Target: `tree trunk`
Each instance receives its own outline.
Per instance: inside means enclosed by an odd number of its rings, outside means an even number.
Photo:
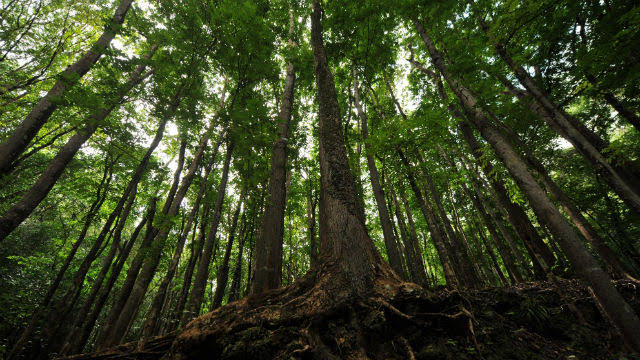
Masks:
[[[241,234],[238,246],[238,253],[233,271],[231,284],[228,299],[228,303],[240,299],[240,289],[242,278],[242,269],[244,246],[247,239],[250,238],[252,233],[255,222],[256,207],[257,203],[254,198],[251,211],[249,213],[250,219],[248,227],[246,223],[247,209],[243,213],[241,223]]]
[[[217,192],[217,198],[212,217],[209,226],[209,231],[205,240],[203,251],[198,266],[186,311],[184,315],[182,323],[186,325],[187,322],[199,315],[209,273],[209,268],[222,212],[222,208],[224,200],[228,178],[231,160],[233,155],[234,143],[232,137],[228,142],[221,180]]]
[[[385,246],[389,263],[392,269],[402,278],[406,276],[403,271],[401,257],[396,245],[397,242],[393,233],[393,226],[386,206],[384,193],[381,186],[378,172],[372,152],[370,144],[368,141],[368,132],[367,117],[362,108],[360,99],[357,76],[354,67],[353,72],[354,90],[355,108],[361,120],[363,141],[365,142],[365,150],[370,181],[374,195],[382,228]]]
[[[152,217],[151,210],[155,211],[155,204],[151,204],[145,217],[139,223],[134,230],[130,239],[119,255],[115,265],[113,267],[110,276],[105,285],[101,288],[92,311],[86,318],[77,317],[77,320],[68,336],[64,346],[61,351],[62,354],[73,354],[80,353],[85,346],[96,322],[105,304],[112,289],[120,274],[137,238],[145,225]]]
[[[85,119],[86,124],[73,135],[50,162],[31,188],[24,194],[22,198],[7,211],[0,219],[0,242],[4,239],[30,215],[51,190],[75,155],[115,108],[119,106],[126,94],[148,76],[151,72],[143,73],[147,65],[141,64],[130,75],[128,81],[118,89],[116,98],[106,107],[101,107]],[[157,48],[154,46],[144,57],[149,60]],[[5,160],[0,154],[0,163]],[[12,141],[10,138],[7,142]]]
[[[377,251],[366,229],[363,209],[358,202],[355,182],[349,167],[341,126],[340,113],[333,76],[330,71],[324,47],[321,20],[321,6],[319,0],[314,0],[312,6],[311,25],[311,42],[314,58],[314,69],[319,110],[319,148],[321,183],[320,216],[320,247],[319,252],[320,276],[327,275],[331,280],[323,282],[323,291],[334,300],[354,294],[365,295],[374,288],[374,279],[379,275],[397,280],[396,276]]]
[[[84,241],[95,216],[99,211],[106,198],[108,188],[112,178],[112,171],[109,170],[109,166],[106,160],[102,178],[97,190],[96,198],[89,208],[82,228],[78,236],[65,260],[53,281],[49,286],[47,292],[39,306],[34,312],[28,324],[23,331],[8,355],[6,359],[11,359],[17,352],[21,351],[25,343],[33,333],[38,322],[47,311],[50,311],[49,306],[64,276],[80,246]]]
[[[494,42],[494,48],[499,56],[510,68],[522,86],[526,89],[526,93],[532,97],[536,104],[527,101],[522,92],[516,90],[514,94],[526,105],[560,135],[570,142],[574,147],[595,169],[636,215],[640,215],[640,171],[632,161],[622,162],[606,158],[604,150],[608,147],[608,143],[554,103],[544,91],[540,89],[536,82],[523,67],[515,62],[501,42]],[[489,30],[488,24],[480,18],[480,27],[486,34]],[[508,89],[513,90],[513,85],[507,85]]]
[[[605,264],[608,272],[614,277],[624,276],[631,279],[635,279],[625,269],[615,253],[604,241],[592,225],[587,220],[570,197],[565,194],[562,190],[552,179],[542,163],[530,152],[522,141],[504,124],[501,125],[510,134],[512,138],[524,153],[524,158],[526,162],[537,174],[540,180],[549,194],[560,204],[573,223],[587,241],[591,244]],[[559,258],[563,255],[559,253]]]
[[[526,165],[503,134],[492,124],[469,90],[460,85],[459,81],[450,74],[446,63],[421,24],[417,19],[412,19],[434,63],[460,101],[461,105],[470,119],[493,148],[497,155],[503,162],[529,200],[534,211],[540,220],[549,227],[579,275],[591,284],[598,301],[602,304],[605,311],[620,329],[625,338],[636,351],[640,351],[640,321],[632,309],[613,286],[610,279],[583,245],[580,239],[529,172]]]
[[[472,261],[468,254],[464,250],[457,235],[454,231],[441,200],[441,195],[438,191],[430,175],[426,170],[423,174],[429,188],[429,192],[434,201],[445,231],[449,238],[452,250],[455,252],[455,258],[457,259],[459,271],[458,277],[464,277],[463,281],[466,286],[471,288],[475,287],[481,283],[477,273],[475,273],[471,263]],[[422,159],[423,164],[426,162]]]
[[[454,287],[458,285],[458,281],[450,260],[451,259],[445,243],[446,239],[445,235],[442,230],[438,225],[438,221],[430,204],[429,205],[418,187],[413,174],[411,165],[401,150],[398,150],[398,154],[406,168],[406,175],[425,219],[429,227],[431,236],[442,265],[447,285]]]
[[[0,177],[8,173],[13,163],[24,151],[55,110],[65,95],[66,90],[76,84],[92,67],[96,63],[103,53],[107,49],[121,27],[133,0],[121,0],[113,16],[105,27],[105,31],[84,55],[74,63],[68,66],[62,73],[60,77],[44,97],[42,97],[23,121],[0,146]]]
[[[108,346],[117,345],[126,335],[136,315],[159,264],[162,252],[172,226],[172,219],[177,215],[181,204],[195,176],[198,169],[212,131],[211,124],[199,143],[186,175],[179,181],[184,156],[182,150],[177,170],[174,175],[174,181],[162,211],[163,216],[158,225],[153,227],[155,236],[147,251],[140,271],[125,303],[109,332],[105,336],[102,346]]]
[[[287,161],[288,153],[287,148],[294,97],[295,73],[293,62],[289,61],[287,65],[285,84],[279,115],[278,132],[277,130],[278,139],[273,143],[267,201],[261,233],[256,243],[255,250],[255,269],[252,293],[257,294],[267,290],[281,287],[282,271],[282,254],[284,227],[284,215],[286,204],[286,185]],[[289,47],[294,47],[293,40],[293,13],[290,12]]]
[[[484,161],[481,147],[476,139],[470,126],[465,122],[460,122],[458,127],[471,150],[472,154],[476,160],[476,163],[481,164],[484,173],[490,180],[491,188],[495,194],[499,206],[503,207],[506,211],[508,215],[506,218],[515,230],[529,252],[530,256],[534,262],[534,271],[536,268],[539,277],[544,274],[539,274],[540,269],[550,268],[556,260],[547,246],[542,240],[524,211],[522,207],[512,202],[507,193],[504,182],[499,178],[492,176],[494,169],[489,161]]]
[[[222,303],[228,282],[229,268],[229,263],[235,237],[236,229],[240,212],[241,211],[247,189],[246,184],[238,201],[228,233],[229,235],[222,262],[217,273],[216,289],[214,293],[212,304],[212,309],[220,307]]]
[[[417,238],[415,238],[409,234],[406,221],[398,200],[397,196],[388,178],[386,180],[389,193],[394,208],[400,234],[400,237],[404,246],[404,253],[411,281],[423,286],[427,286],[427,281],[423,265],[420,254],[419,246],[417,242]]]

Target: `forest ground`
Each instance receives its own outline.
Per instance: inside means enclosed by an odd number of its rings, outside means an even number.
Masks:
[[[457,291],[444,288],[428,292],[407,282],[395,287],[384,297],[353,298],[324,310],[305,314],[288,313],[282,309],[294,298],[308,295],[304,282],[257,297],[249,297],[222,307],[193,321],[182,331],[158,337],[145,344],[129,343],[99,353],[71,356],[72,359],[320,359],[361,358],[386,359],[636,359],[628,354],[621,338],[607,319],[602,316],[589,291],[579,280],[558,280],[522,283],[512,287]],[[640,310],[640,283],[620,279],[615,286],[636,311]]]

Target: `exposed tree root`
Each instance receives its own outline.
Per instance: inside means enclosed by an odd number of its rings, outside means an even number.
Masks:
[[[516,287],[467,291],[443,290],[429,294],[415,284],[379,281],[374,290],[367,298],[325,293],[322,284],[307,278],[284,289],[237,301],[198,318],[181,331],[153,339],[138,349],[135,343],[125,344],[101,353],[71,356],[71,359],[564,359],[573,357],[581,359],[612,359],[625,353],[623,342],[601,315],[585,287],[577,280],[520,284]],[[616,286],[637,311],[640,307],[640,291],[634,282],[620,280]]]

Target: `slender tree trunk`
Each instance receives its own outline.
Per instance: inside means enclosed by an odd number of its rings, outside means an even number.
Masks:
[[[406,259],[411,281],[412,281],[423,286],[427,286],[427,281],[423,264],[421,260],[417,238],[413,238],[407,231],[407,225],[395,192],[390,181],[387,181],[388,189],[394,205],[396,217],[400,231],[401,239],[403,240],[405,257]]]
[[[476,256],[474,258],[474,253],[467,238],[460,220],[453,196],[452,190],[450,185],[447,180],[447,194],[451,205],[454,222],[454,226],[457,230],[461,241],[468,254],[475,272],[481,281],[483,273],[486,279],[489,279],[488,274],[484,273],[482,268],[479,266],[479,262],[482,264],[484,265],[484,258],[480,256],[480,262]]]
[[[539,273],[541,269],[550,268],[553,264],[555,259],[549,249],[544,243],[535,229],[522,207],[512,202],[507,193],[504,182],[500,179],[491,175],[494,169],[490,162],[483,160],[483,155],[481,147],[476,139],[470,126],[465,122],[460,122],[458,127],[470,148],[473,155],[479,165],[481,165],[485,175],[490,179],[491,188],[495,194],[499,206],[505,209],[508,215],[507,219],[513,227],[529,252],[531,257],[534,262],[534,268]]]
[[[278,132],[278,139],[273,143],[267,201],[261,234],[256,243],[255,270],[252,293],[257,294],[267,290],[281,287],[282,271],[282,254],[284,227],[284,215],[286,204],[286,185],[287,161],[288,153],[287,148],[294,97],[295,79],[295,71],[293,62],[289,61],[287,65],[285,84],[279,115]],[[290,12],[289,47],[293,48],[293,13]]]
[[[310,179],[308,179],[309,188],[307,194],[306,208],[307,212],[307,229],[309,245],[310,267],[314,270],[317,266],[317,253],[316,230],[316,209],[318,200],[313,191],[312,187],[313,185]]]
[[[251,211],[249,213],[250,219],[248,227],[246,223],[247,209],[243,213],[241,222],[242,224],[242,229],[238,247],[238,253],[233,271],[231,284],[228,299],[228,303],[240,299],[240,290],[242,275],[242,266],[245,241],[250,237],[254,227],[257,201],[254,199]]]
[[[85,119],[86,125],[77,131],[67,142],[50,162],[31,188],[24,194],[22,198],[7,211],[0,219],[0,241],[4,240],[13,230],[25,220],[48,194],[78,151],[104,121],[107,117],[121,102],[129,91],[130,91],[152,72],[143,73],[147,65],[141,64],[131,73],[127,82],[121,86],[116,97],[108,106],[100,108]],[[158,47],[153,47],[144,58],[149,59]],[[0,154],[0,162],[5,161]]]
[[[398,149],[398,153],[406,169],[406,175],[425,219],[429,227],[431,236],[442,265],[447,285],[454,287],[458,285],[458,281],[452,265],[451,259],[445,243],[446,241],[446,236],[438,225],[438,221],[431,206],[423,196],[415,180],[411,165],[402,151]]]
[[[494,48],[501,59],[507,64],[526,91],[537,104],[529,103],[529,108],[544,120],[560,135],[570,142],[579,153],[587,160],[633,212],[640,216],[640,172],[632,161],[621,162],[606,158],[604,151],[609,144],[587,128],[577,119],[568,114],[552,101],[549,97],[536,83],[535,79],[526,71],[522,65],[517,64],[509,54],[502,43],[494,41]],[[480,18],[480,27],[487,35],[489,30],[487,23]],[[517,92],[516,96],[527,105],[524,94]],[[513,89],[512,85],[508,88]]]
[[[46,312],[50,311],[49,306],[64,276],[80,246],[84,241],[90,226],[105,200],[112,176],[112,171],[110,171],[108,163],[105,160],[105,166],[100,184],[98,185],[96,198],[90,206],[80,233],[61,267],[58,271],[56,277],[50,285],[40,305],[32,315],[29,323],[22,332],[11,351],[6,358],[11,359],[16,353],[20,351],[35,329],[36,324]]]
[[[72,328],[72,330],[67,337],[66,343],[61,351],[62,354],[74,354],[82,352],[89,338],[95,324],[103,308],[107,301],[109,294],[114,286],[125,263],[142,229],[152,216],[151,211],[155,212],[155,204],[151,204],[146,215],[139,223],[134,230],[129,241],[124,247],[119,256],[111,271],[110,277],[104,287],[101,287],[92,311],[86,318],[77,317],[77,322]]]
[[[65,95],[66,90],[76,84],[94,65],[109,46],[124,22],[127,13],[134,0],[121,0],[114,14],[105,28],[104,32],[85,54],[74,63],[68,66],[62,73],[59,80],[55,83],[45,96],[41,98],[23,121],[0,146],[0,178],[10,171],[13,162],[21,155],[38,132],[56,109],[61,100]]]
[[[229,268],[229,264],[239,216],[247,189],[245,184],[245,187],[242,192],[238,201],[229,230],[229,235],[222,262],[218,270],[216,284],[217,284],[212,303],[212,309],[220,307],[222,303],[228,282]]]
[[[526,162],[537,174],[540,180],[549,194],[560,204],[573,223],[587,241],[591,244],[605,264],[608,272],[614,277],[624,276],[631,279],[634,279],[624,268],[617,256],[609,246],[603,240],[595,229],[582,214],[571,198],[565,194],[559,186],[552,180],[544,166],[527,148],[523,142],[504,124],[502,124],[516,143],[524,153],[524,158]],[[560,259],[563,254],[559,254]]]
[[[520,238],[523,242],[531,257],[534,264],[534,268],[539,277],[544,277],[544,272],[541,268],[550,267],[553,263],[554,259],[553,255],[544,243],[528,217],[522,208],[511,201],[507,193],[504,182],[501,179],[491,176],[494,170],[490,162],[483,159],[483,152],[470,127],[466,122],[465,117],[453,104],[446,106],[453,116],[460,120],[458,127],[478,164],[482,167],[483,171],[490,180],[491,188],[495,193],[499,206],[507,210],[507,214],[506,218],[513,227]],[[443,102],[448,103],[449,101],[439,76],[433,72],[427,69],[421,64],[413,59],[413,52],[411,52],[412,57],[410,61],[414,67],[431,77],[437,83],[437,91]]]
[[[385,197],[380,182],[378,171],[375,162],[370,144],[368,141],[368,132],[367,117],[362,108],[360,100],[357,75],[354,67],[353,72],[354,90],[355,108],[361,120],[363,141],[365,142],[365,150],[370,181],[374,195],[383,232],[383,237],[390,266],[402,279],[406,277],[403,271],[401,257],[396,245],[396,240],[393,233],[391,220],[385,202]]]
[[[487,238],[481,226],[480,225],[478,232],[479,235],[482,240],[482,244],[485,246],[486,252],[489,256],[492,262],[493,266],[493,271],[498,277],[502,284],[507,285],[509,284],[503,273],[501,268],[498,263],[493,251],[493,248]],[[480,243],[473,232],[472,228],[472,234],[475,241],[477,240],[478,248],[481,248]]]
[[[543,224],[549,227],[579,275],[583,277],[593,287],[594,293],[608,315],[620,329],[625,338],[635,351],[640,351],[640,321],[634,311],[616,290],[606,272],[601,269],[597,262],[589,253],[573,229],[566,221],[528,170],[526,165],[503,134],[490,122],[488,117],[469,90],[460,85],[459,81],[450,74],[447,66],[442,56],[422,25],[417,19],[412,19],[435,65],[445,78],[447,82],[458,98],[464,110],[470,119],[493,148],[497,155],[504,163],[510,173],[528,198],[534,211]]]
[[[112,263],[120,247],[121,235],[135,200],[137,193],[135,188],[131,194],[124,209],[116,224],[113,235],[113,239],[110,246],[109,253],[103,258],[100,271],[93,281],[89,295],[85,300],[79,310],[73,314],[75,318],[69,330],[61,329],[55,332],[56,339],[49,339],[49,349],[48,353],[58,352],[58,349],[63,348],[62,352],[66,351],[67,344],[72,340],[69,335],[77,331],[84,321],[98,295],[102,288],[102,284],[107,276],[110,269],[116,265]],[[64,340],[64,343],[56,344],[57,340]]]
[[[479,212],[499,252],[509,276],[513,283],[521,282],[523,278],[518,267],[516,265],[511,253],[509,251],[503,244],[499,237],[492,220],[487,211],[492,211],[489,209],[485,209],[485,205],[480,201],[480,197],[476,194],[472,193],[466,184],[462,183],[461,186],[465,194],[469,197],[477,211]],[[457,167],[446,154],[442,148],[440,148],[440,153],[443,158],[449,165],[449,166],[453,171],[458,172]]]
[[[198,193],[185,227],[179,237],[173,255],[166,273],[158,288],[145,322],[144,322],[140,338],[140,345],[156,334],[159,317],[166,300],[169,285],[173,279],[177,270],[186,239],[190,233],[203,197],[206,190],[207,180],[212,167],[218,149],[216,148],[211,158],[212,159],[206,167],[204,176],[202,178]]]
[[[428,172],[424,171],[423,174],[429,188],[429,192],[435,203],[446,233],[449,237],[452,249],[455,253],[455,257],[458,262],[458,267],[460,272],[459,277],[463,277],[465,285],[472,288],[480,284],[480,279],[477,273],[475,273],[471,263],[472,261],[468,254],[463,249],[459,239],[453,229],[450,222],[441,200],[441,195],[438,191],[434,183],[432,178]],[[424,164],[424,159],[422,161]]]
[[[205,240],[203,251],[198,266],[190,297],[187,305],[187,309],[184,315],[182,323],[186,325],[187,322],[199,315],[209,273],[209,268],[222,212],[222,208],[226,191],[229,171],[234,147],[234,143],[233,139],[229,139],[227,146],[226,154],[222,172],[222,177],[217,192],[217,198],[212,217],[209,226],[209,231]]]
[[[183,318],[183,314],[188,298],[189,292],[193,278],[195,267],[202,253],[206,236],[206,229],[210,215],[210,207],[208,201],[204,206],[199,229],[197,241],[192,245],[191,252],[183,278],[183,282],[179,298],[176,306],[174,310],[174,317],[173,324],[168,328],[171,330],[178,328]]]
[[[195,153],[186,175],[183,178],[177,191],[173,190],[177,186],[182,167],[180,163],[174,177],[174,184],[162,211],[164,215],[154,233],[157,234],[151,243],[146,255],[139,274],[120,313],[102,345],[107,346],[117,345],[126,335],[138,311],[140,305],[154,276],[161,258],[161,254],[172,226],[172,220],[178,213],[181,204],[195,176],[198,169],[212,131],[212,125],[210,125],[200,142]],[[171,196],[171,191],[175,191],[175,195]],[[221,133],[220,138],[225,135]]]

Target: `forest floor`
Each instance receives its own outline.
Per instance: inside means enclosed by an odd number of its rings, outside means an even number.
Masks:
[[[552,282],[529,282],[510,287],[460,291],[444,289],[426,292],[412,284],[404,283],[391,291],[389,296],[354,299],[337,304],[326,311],[303,315],[272,310],[285,305],[277,301],[292,290],[282,290],[260,298],[251,297],[232,303],[193,321],[181,332],[158,337],[144,344],[129,343],[98,353],[73,356],[73,359],[352,359],[583,359],[636,359],[627,354],[622,340],[608,320],[602,316],[588,289],[579,280],[557,280]],[[622,280],[616,282],[616,287],[638,313],[640,309],[640,283]]]

